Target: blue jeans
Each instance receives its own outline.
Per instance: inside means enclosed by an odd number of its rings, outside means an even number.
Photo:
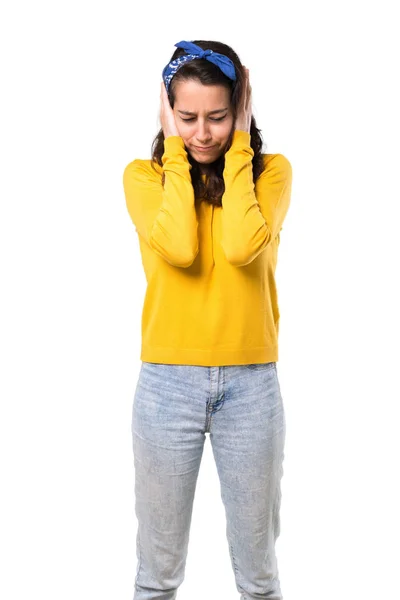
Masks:
[[[177,590],[184,578],[195,489],[205,441],[208,431],[217,468],[226,519],[226,534],[235,582],[241,600],[257,599],[282,600],[275,548],[275,542],[280,532],[281,478],[283,474],[284,445],[286,426],[284,410],[275,362],[224,366],[199,366],[142,362],[133,402],[132,429],[135,476],[135,510],[138,522],[136,543],[137,565],[134,589],[134,600],[174,600],[177,596]]]

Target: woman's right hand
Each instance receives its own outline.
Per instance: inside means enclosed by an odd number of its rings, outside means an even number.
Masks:
[[[164,135],[164,139],[170,136],[180,136],[176,124],[173,110],[171,108],[167,92],[164,81],[161,81],[161,94],[160,98],[161,102],[160,111],[160,120]]]

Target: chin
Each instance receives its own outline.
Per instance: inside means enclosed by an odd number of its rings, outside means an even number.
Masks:
[[[220,150],[218,149],[217,153],[215,151],[208,154],[208,153],[203,155],[203,153],[192,153],[192,155],[197,161],[198,162],[202,164],[210,164],[215,162],[221,155],[222,154]]]

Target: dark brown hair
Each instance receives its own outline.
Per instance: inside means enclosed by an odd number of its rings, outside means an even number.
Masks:
[[[245,74],[243,66],[238,56],[231,47],[221,42],[197,40],[193,42],[204,50],[209,49],[222,54],[230,58],[235,66],[236,82],[229,79],[218,66],[205,59],[193,60],[184,63],[178,70],[172,79],[169,88],[169,98],[172,109],[175,101],[175,89],[178,81],[197,80],[204,85],[221,85],[229,89],[231,105],[233,116],[233,126],[226,147],[226,151],[231,147],[237,112],[245,81]],[[223,174],[225,159],[224,154],[211,164],[210,174],[207,175],[205,183],[202,179],[199,164],[188,151],[188,159],[192,167],[190,171],[195,197],[214,205],[221,206],[221,201],[225,188]],[[261,134],[261,130],[257,128],[255,119],[252,114],[250,133],[251,139],[250,144],[254,152],[252,162],[254,183],[265,168],[262,153],[263,140]],[[162,167],[162,156],[164,152],[164,135],[162,127],[152,143],[152,161]],[[176,48],[169,62],[186,53],[183,48]],[[164,174],[162,180],[164,184]]]

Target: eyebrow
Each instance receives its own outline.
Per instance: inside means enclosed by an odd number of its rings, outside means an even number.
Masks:
[[[220,108],[222,109],[218,109],[210,111],[208,114],[214,114],[223,112],[229,109],[227,108]],[[178,108],[178,112],[187,115],[196,115],[196,113],[190,111],[180,110]]]

